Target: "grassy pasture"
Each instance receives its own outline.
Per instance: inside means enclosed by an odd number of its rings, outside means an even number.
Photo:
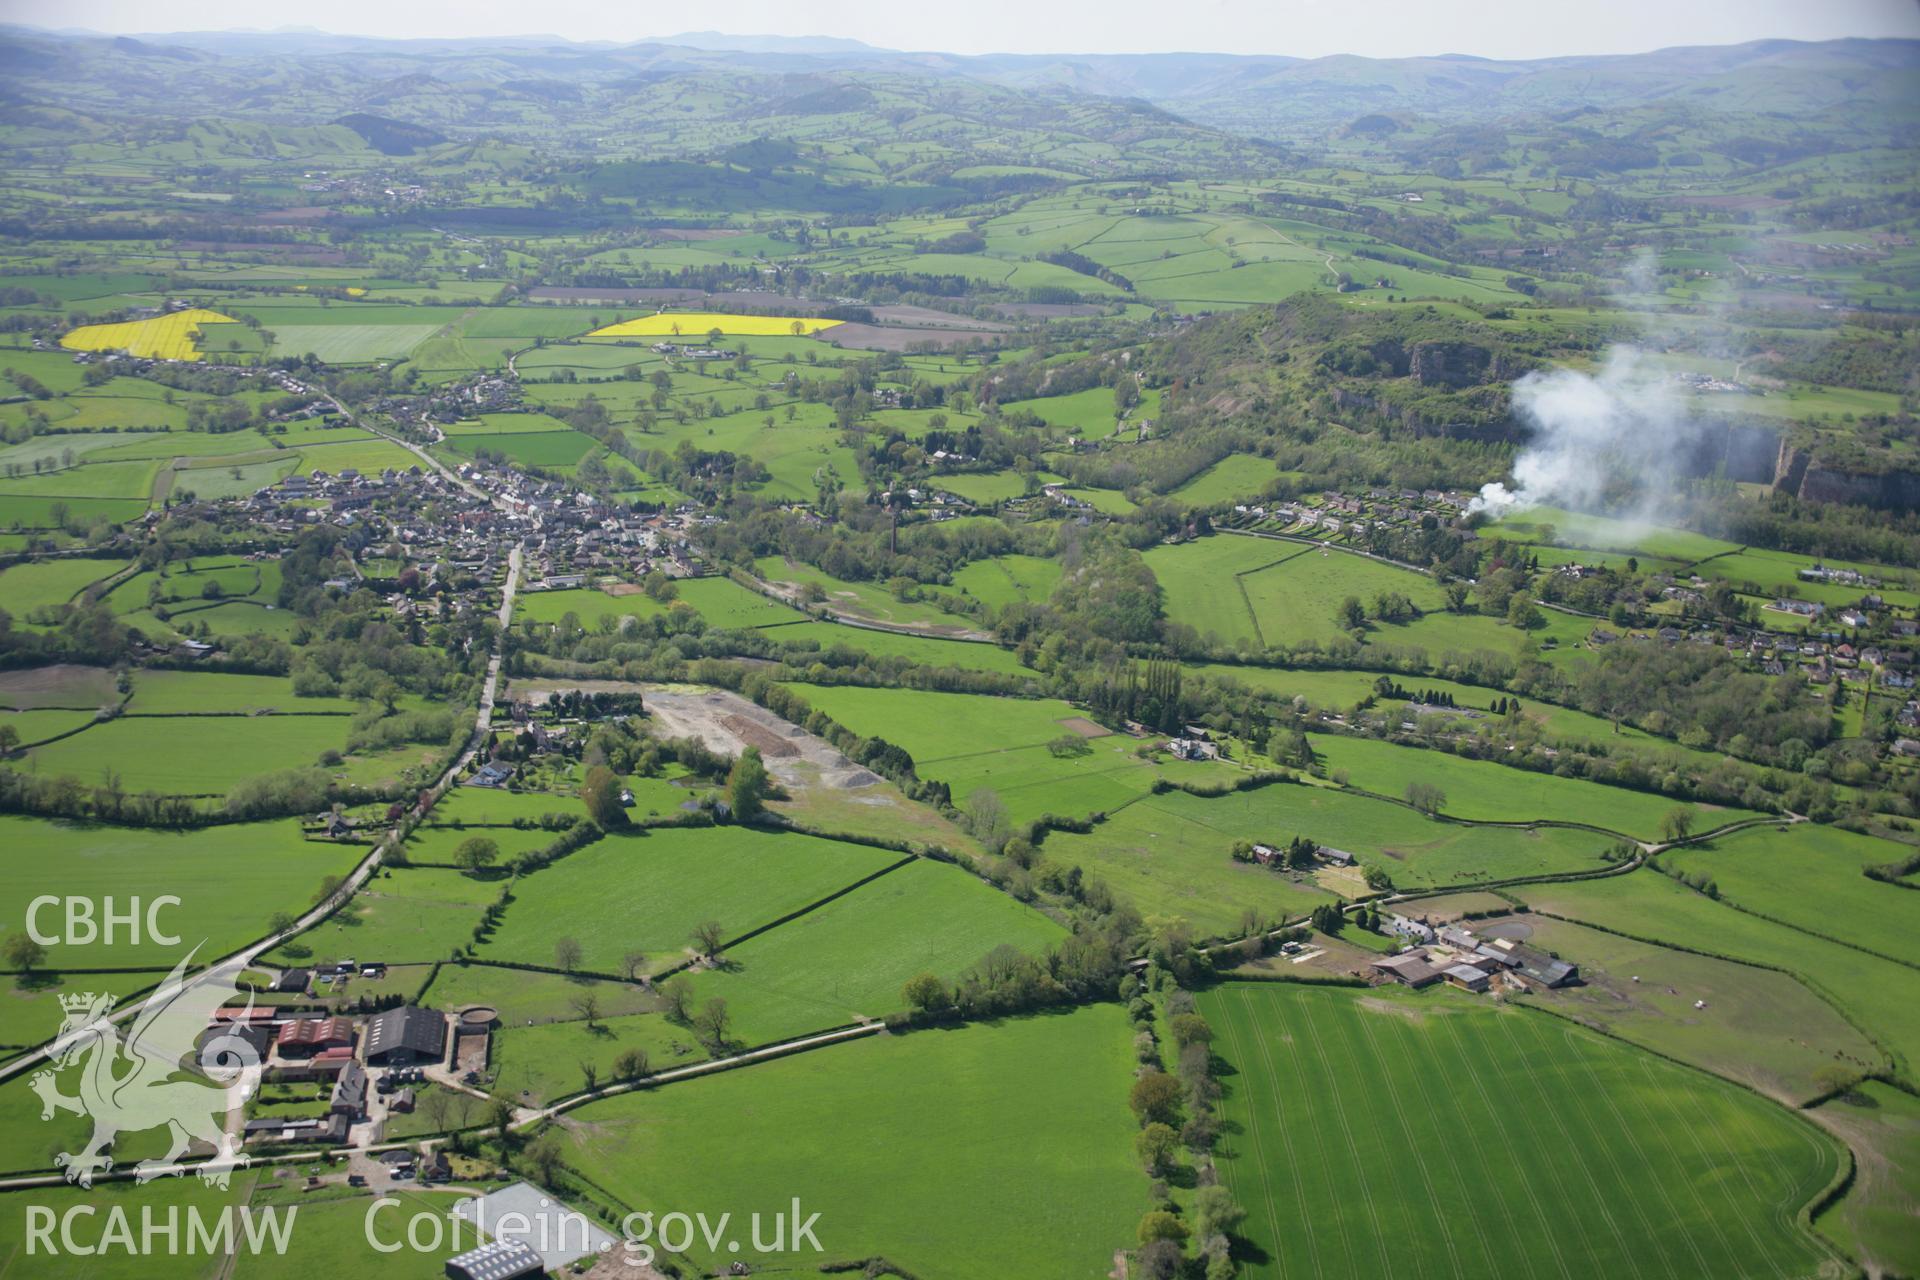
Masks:
[[[1419,1257],[1421,1275],[1468,1277],[1489,1274],[1511,1258],[1529,1258],[1544,1274],[1807,1276],[1829,1262],[1826,1250],[1796,1225],[1795,1216],[1832,1178],[1839,1162],[1835,1144],[1753,1096],[1548,1019],[1441,992],[1361,994],[1304,987],[1229,982],[1201,996],[1201,1009],[1217,1029],[1215,1050],[1233,1066],[1221,1111],[1233,1127],[1221,1165],[1225,1182],[1250,1211],[1243,1230],[1258,1249],[1247,1275],[1396,1273],[1395,1258]],[[1472,1069],[1438,1082],[1428,1067],[1442,1061],[1472,1063]]]
[[[946,627],[973,628],[976,624],[970,619],[948,613],[929,601],[904,601],[896,599],[881,585],[840,579],[812,566],[795,562],[780,556],[767,556],[756,563],[756,570],[763,581],[786,585],[818,585],[825,593],[827,603],[833,608],[865,619],[894,625],[930,628]]]
[[[296,697],[291,680],[284,677],[211,672],[142,669],[134,676],[134,696],[127,709],[129,714],[252,714],[260,711],[353,713],[368,705],[346,697]]]
[[[121,906],[133,895],[147,901],[167,893],[181,898],[180,907],[164,909],[159,919],[189,947],[203,942],[202,956],[222,955],[265,933],[269,916],[281,909],[297,912],[313,903],[323,876],[346,873],[366,850],[305,840],[292,820],[223,825],[190,832],[166,832],[10,816],[0,819],[0,899],[6,906],[0,936],[25,927],[26,904],[41,894],[86,896],[98,900],[112,894]],[[118,936],[112,941],[50,945],[47,963],[51,969],[172,965],[181,948],[154,944],[143,931],[138,944]],[[43,932],[53,919],[42,915]]]
[[[1229,642],[1260,643],[1249,604],[1239,587],[1238,577],[1309,551],[1296,544],[1251,538],[1218,536],[1151,548],[1144,555],[1145,563],[1154,573],[1164,592],[1163,610],[1168,618],[1191,626],[1203,635],[1210,632]],[[1330,615],[1338,597],[1316,610]]]
[[[701,829],[662,829],[608,837],[516,882],[502,925],[478,950],[481,958],[552,966],[555,938],[571,935],[583,946],[583,969],[601,973],[620,973],[625,952],[636,947],[650,956],[650,971],[669,967],[681,958],[696,924],[716,918],[732,938],[814,902],[899,859],[888,851],[796,834],[775,834],[725,827]]]
[[[883,1255],[928,1280],[996,1275],[1042,1275],[1067,1280],[1100,1280],[1144,1207],[1125,1096],[1133,1064],[1123,1012],[1102,1004],[1066,1014],[895,1037],[870,1038],[707,1079],[609,1099],[582,1109],[567,1137],[574,1160],[590,1157],[600,1185],[625,1204],[658,1212],[677,1204],[704,1204],[710,1214],[770,1212],[794,1195],[793,1169],[809,1169],[803,1204],[821,1213],[820,1244],[830,1258]],[[722,1131],[733,1137],[697,1162],[676,1157]],[[818,1261],[810,1251],[795,1257],[795,1266]],[[699,1261],[699,1265],[725,1265],[726,1255]]]
[[[1910,967],[1774,923],[1710,899],[1665,876],[1645,871],[1586,882],[1528,885],[1517,895],[1535,910],[1628,935],[1785,970],[1837,1007],[1895,1057],[1897,1069],[1909,1080],[1920,1057],[1920,1030],[1911,1013],[1920,997],[1920,976]]]
[[[1707,847],[1685,848],[1663,856],[1663,861],[1684,872],[1712,878],[1726,903],[1911,964],[1920,965],[1920,944],[1914,927],[1920,922],[1920,905],[1909,888],[1868,878],[1862,872],[1865,867],[1897,861],[1911,854],[1913,847],[1825,826],[1803,824],[1785,829],[1763,828],[1736,833]]]
[[[445,960],[456,949],[472,941],[472,930],[481,918],[482,909],[497,898],[505,881],[501,878],[475,879],[461,872],[432,867],[387,868],[355,895],[349,907],[276,951],[275,958],[280,963],[323,962],[352,959],[399,965]],[[503,833],[491,833],[507,852],[515,843]]]
[[[1812,1112],[1814,1118],[1847,1141],[1857,1155],[1856,1181],[1839,1204],[1819,1218],[1817,1227],[1863,1263],[1885,1275],[1912,1274],[1920,1264],[1920,1234],[1914,1230],[1915,1209],[1920,1208],[1920,1098],[1871,1080]]]
[[[1240,839],[1280,844],[1298,834],[1355,853],[1363,866],[1379,866],[1402,888],[1464,885],[1519,876],[1597,868],[1606,837],[1561,829],[1482,828],[1431,821],[1404,807],[1329,788],[1279,784],[1207,799],[1182,793],[1149,796],[1115,813],[1087,834],[1056,832],[1045,838],[1046,857],[1103,878],[1149,916],[1181,916],[1208,935],[1237,935],[1244,906],[1258,907],[1270,919],[1304,913],[1326,895],[1316,883],[1231,860],[1230,849]],[[1340,890],[1349,899],[1359,893],[1350,883]]]
[[[1420,610],[1436,610],[1444,604],[1440,588],[1429,576],[1350,554],[1321,550],[1293,557],[1239,576],[1239,584],[1253,612],[1256,636],[1266,645],[1330,640],[1344,631],[1334,616],[1344,597],[1357,596],[1372,615],[1375,596],[1382,592],[1401,592]],[[1229,584],[1215,583],[1217,590],[1229,591]],[[1276,548],[1288,544],[1268,544]]]
[[[1622,937],[1565,921],[1527,916],[1531,942],[1581,966],[1582,984],[1528,996],[1543,1007],[1756,1089],[1792,1107],[1828,1092],[1824,1068],[1869,1070],[1884,1062],[1884,1055],[1825,1001],[1787,974]]]
[[[1041,602],[1048,598],[1061,577],[1062,569],[1056,561],[1039,557],[1011,554],[969,563],[953,575],[953,588],[997,609],[1018,601]]]
[[[541,426],[528,431],[509,433],[491,431],[450,433],[447,447],[470,458],[483,451],[504,456],[515,463],[546,468],[566,468],[578,463],[599,444],[585,434],[566,428],[555,430]]]
[[[58,559],[21,563],[0,570],[0,598],[19,623],[25,623],[27,614],[37,608],[68,603],[88,587],[112,577],[128,567],[130,562],[122,560]]]
[[[1197,475],[1169,493],[1169,497],[1189,508],[1207,507],[1254,499],[1263,495],[1280,474],[1274,460],[1252,454],[1232,454]]]
[[[223,796],[236,782],[273,770],[314,765],[325,750],[343,750],[349,725],[345,716],[253,717],[229,716],[124,717],[27,753],[29,765],[44,774],[73,776],[92,786],[108,768],[117,773],[130,794],[151,790],[166,794]]]
[[[1439,786],[1446,796],[1443,812],[1454,817],[1482,821],[1527,821],[1550,820],[1585,823],[1645,839],[1658,838],[1663,817],[1682,803],[1668,797],[1517,768],[1379,740],[1338,735],[1315,735],[1311,740],[1315,752],[1331,770],[1346,770],[1353,785],[1387,796],[1400,797],[1411,783],[1424,782]],[[1703,830],[1756,816],[1752,811],[1696,804],[1697,829]]]
[[[1879,594],[1892,606],[1912,608],[1920,604],[1920,594],[1914,589],[1915,571],[1861,562],[1836,560],[1748,548],[1734,554],[1719,556],[1703,561],[1695,567],[1702,575],[1722,579],[1740,588],[1756,585],[1764,595],[1787,595],[1820,602],[1836,608],[1852,604],[1869,592]],[[1880,585],[1869,587],[1802,581],[1797,574],[1817,562],[1831,569],[1850,569],[1877,580]]]
[[[741,630],[803,622],[806,615],[721,576],[677,581],[675,600],[663,605],[641,592],[614,596],[593,588],[573,588],[522,594],[516,602],[516,620],[556,623],[568,612],[575,613],[584,627],[595,628],[601,617],[650,617],[681,604],[694,609],[715,629]]]
[[[1082,714],[1065,701],[846,686],[794,686],[809,704],[862,735],[878,736],[903,747],[914,759],[920,776],[947,782],[958,805],[981,787],[998,792],[1014,822],[1030,821],[1048,812],[1078,816],[1114,809],[1146,792],[1160,771],[1175,777],[1207,777],[1231,766],[1170,763],[1158,767],[1133,755],[1138,740],[1113,734],[1088,739],[1090,754],[1056,758],[1045,745],[1074,731],[1066,723]]]
[[[694,983],[697,1000],[725,997],[736,1020],[738,1036],[749,1043],[762,1043],[864,1019],[877,1019],[907,1007],[900,990],[908,979],[924,971],[952,980],[996,946],[1006,944],[1039,955],[1064,937],[1064,930],[1051,920],[955,866],[923,860],[905,865],[824,906],[727,950],[725,968],[698,973]]]

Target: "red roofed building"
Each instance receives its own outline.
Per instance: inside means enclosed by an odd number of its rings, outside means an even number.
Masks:
[[[330,1050],[351,1049],[354,1038],[353,1025],[350,1020],[340,1017],[295,1019],[281,1024],[276,1039],[277,1049],[281,1057],[308,1057]]]

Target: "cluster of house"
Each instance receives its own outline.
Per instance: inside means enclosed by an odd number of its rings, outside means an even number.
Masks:
[[[403,1005],[361,1018],[309,1012],[286,1012],[274,1006],[220,1009],[203,1036],[232,1035],[251,1043],[264,1065],[263,1080],[268,1083],[319,1083],[329,1087],[325,1108],[309,1114],[260,1116],[245,1121],[247,1141],[347,1145],[355,1126],[388,1113],[413,1110],[415,1085],[425,1080],[423,1068],[444,1063],[449,1039],[447,1017],[438,1011]],[[272,988],[283,994],[302,995],[317,975],[297,968],[283,973]],[[364,970],[347,962],[352,973]]]
[[[512,411],[520,406],[522,394],[518,380],[499,375],[488,374],[438,388],[427,402],[424,415],[433,421],[451,423],[473,417],[479,414]]]
[[[1358,535],[1367,533],[1374,525],[1410,524],[1430,515],[1448,524],[1459,518],[1470,500],[1468,496],[1454,491],[1370,488],[1364,498],[1330,491],[1322,493],[1317,504],[1302,501],[1265,504],[1239,504],[1234,507],[1235,516],[1299,529]]]
[[[1427,921],[1395,914],[1388,919],[1389,930],[1410,943],[1406,950],[1374,960],[1369,967],[1384,981],[1393,981],[1417,989],[1443,982],[1477,994],[1500,989],[1560,988],[1578,981],[1578,967],[1520,942],[1501,938],[1483,939],[1466,928],[1454,924],[1435,929]]]

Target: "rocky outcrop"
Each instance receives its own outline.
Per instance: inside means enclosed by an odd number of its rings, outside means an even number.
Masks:
[[[1808,451],[1783,440],[1777,454],[1773,486],[1777,490],[1791,493],[1803,500],[1904,510],[1920,507],[1920,473],[1909,471],[1863,472],[1847,471],[1820,465]]]
[[[1414,342],[1408,349],[1407,370],[1411,377],[1422,385],[1462,388],[1506,379],[1509,375],[1504,358],[1488,347],[1472,343],[1449,341]]]

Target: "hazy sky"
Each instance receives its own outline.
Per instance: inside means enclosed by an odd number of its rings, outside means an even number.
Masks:
[[[735,0],[708,8],[583,0],[332,0],[321,6],[305,0],[0,0],[0,20],[131,33],[304,26],[344,33],[406,37],[491,36],[537,33],[623,42],[706,28],[736,33],[849,36],[883,47],[965,53],[1210,51],[1318,56],[1337,53],[1391,56],[1460,52],[1504,59],[1580,53],[1624,53],[1682,44],[1727,44],[1762,38],[1826,39],[1843,36],[1920,35],[1920,0],[1412,0],[960,0]]]

